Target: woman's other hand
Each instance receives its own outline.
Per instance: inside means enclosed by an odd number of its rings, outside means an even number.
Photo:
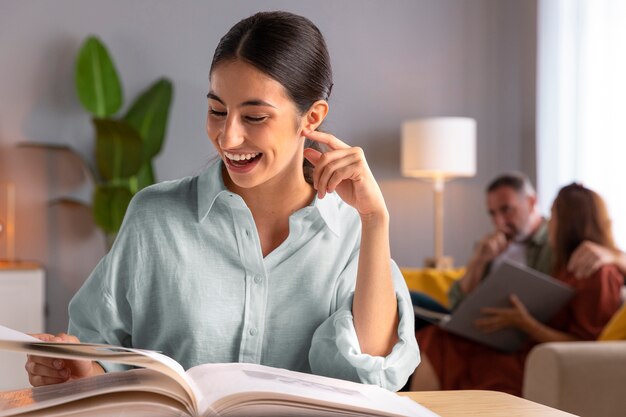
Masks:
[[[380,214],[387,215],[387,210],[382,193],[368,166],[362,149],[358,147],[351,147],[331,134],[306,129],[301,133],[308,138],[317,142],[322,143],[328,147],[329,151],[323,153],[310,148],[304,149],[304,157],[315,166],[313,173],[314,187],[317,191],[319,198],[323,198],[327,193],[336,192],[342,200],[356,209],[362,217],[374,216]]]
[[[63,359],[31,355],[27,355],[27,360],[25,368],[28,373],[30,383],[34,386],[40,386],[61,383],[66,381],[85,377],[105,372],[97,363],[86,360],[77,360]],[[76,337],[62,333],[57,335],[45,334],[33,334],[30,335],[43,341],[52,342],[75,343],[81,342]]]
[[[585,278],[592,275],[601,267],[608,264],[616,263],[618,256],[617,252],[611,249],[590,241],[584,241],[577,247],[570,258],[567,267],[568,271],[572,272],[577,278]]]
[[[490,333],[507,328],[514,327],[526,332],[534,324],[535,320],[529,313],[524,305],[514,293],[508,297],[513,307],[509,308],[485,307],[480,310],[485,316],[475,320],[475,326],[487,333]]]

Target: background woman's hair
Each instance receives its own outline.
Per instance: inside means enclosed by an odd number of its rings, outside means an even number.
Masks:
[[[211,65],[210,74],[220,62],[241,60],[252,65],[281,84],[295,103],[300,114],[304,114],[315,101],[329,99],[333,85],[331,64],[325,40],[317,27],[309,20],[304,17],[282,11],[260,12],[237,23],[222,37],[216,49]],[[310,177],[312,165],[305,159],[304,167],[305,177],[309,183],[313,183]],[[306,139],[305,146],[321,150],[317,143]]]
[[[556,227],[554,237],[554,250],[556,271],[564,267],[575,250],[583,241],[587,240],[609,248],[615,250],[615,246],[611,229],[611,223],[606,205],[602,198],[595,192],[577,183],[573,183],[562,188],[555,199],[553,207],[553,214],[556,218]]]

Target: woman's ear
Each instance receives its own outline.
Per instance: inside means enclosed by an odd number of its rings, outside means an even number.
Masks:
[[[328,113],[329,108],[327,100],[319,100],[313,103],[305,115],[302,120],[302,124],[301,128],[305,128],[311,130],[316,130],[323,121]]]

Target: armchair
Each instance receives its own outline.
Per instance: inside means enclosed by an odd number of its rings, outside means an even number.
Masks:
[[[590,341],[588,342],[557,342],[540,344],[532,350],[526,361],[523,394],[524,398],[582,416],[606,417],[623,416],[626,411],[626,396],[623,389],[626,378],[626,341]]]

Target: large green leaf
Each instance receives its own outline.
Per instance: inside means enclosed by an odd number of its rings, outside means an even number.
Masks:
[[[75,68],[75,84],[78,97],[83,106],[96,117],[104,117],[111,116],[119,110],[123,102],[122,89],[116,69],[106,48],[98,38],[91,36],[83,44],[78,55]]]
[[[131,192],[134,194],[146,187],[155,183],[155,181],[152,166],[150,162],[145,162],[142,166],[140,170],[136,175],[124,180],[119,180],[124,182],[125,186],[127,186]]]
[[[124,119],[136,129],[139,133],[144,142],[144,161],[148,161],[160,152],[164,139],[173,90],[172,83],[166,79],[160,79],[140,95],[131,107]]]
[[[93,201],[93,212],[95,223],[107,233],[116,233],[120,227],[128,206],[132,197],[132,193],[126,187],[118,186],[99,185],[95,190]]]
[[[155,183],[155,179],[153,170],[151,162],[148,161],[143,164],[139,172],[136,177],[137,179],[137,191],[138,191],[146,187]]]
[[[137,174],[142,166],[143,155],[142,146],[142,141],[137,131],[132,127],[123,121],[107,119],[95,119],[94,117],[93,121],[96,131],[96,160],[98,168],[104,179],[109,180],[127,178]]]

